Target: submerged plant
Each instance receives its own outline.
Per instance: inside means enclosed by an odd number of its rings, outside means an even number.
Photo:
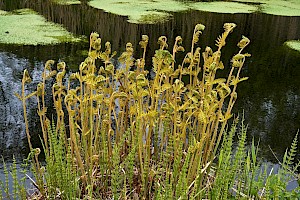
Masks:
[[[231,68],[227,77],[217,78],[218,71],[225,69],[221,57],[221,50],[228,36],[237,25],[230,23],[224,23],[224,31],[216,40],[217,51],[207,46],[202,53],[197,43],[205,26],[201,24],[195,26],[191,47],[181,62],[175,62],[177,53],[185,51],[180,36],[176,37],[172,52],[168,51],[167,37],[161,36],[158,40],[159,47],[152,59],[152,70],[155,75],[151,78],[147,78],[149,73],[145,55],[149,39],[147,35],[143,35],[140,45],[143,50],[141,58],[135,60],[132,43],[127,43],[125,52],[118,59],[122,66],[118,68],[112,61],[116,53],[111,50],[111,44],[106,42],[102,51],[102,41],[97,33],[90,34],[90,46],[88,56],[79,66],[79,71],[66,76],[66,63],[59,62],[55,71],[53,68],[54,60],[46,63],[42,81],[38,86],[36,91],[29,95],[25,96],[25,85],[28,78],[28,71],[24,72],[23,90],[20,98],[23,102],[26,125],[26,99],[33,96],[37,97],[38,108],[43,134],[42,139],[46,157],[46,168],[40,166],[35,153],[33,159],[41,196],[45,198],[53,198],[72,199],[76,198],[117,199],[200,199],[215,190],[217,195],[225,189],[210,189],[212,179],[211,174],[213,161],[216,157],[218,148],[226,131],[228,121],[232,116],[232,109],[237,98],[237,85],[248,78],[239,77],[246,58],[251,55],[242,52],[251,40],[243,36],[238,45],[238,51],[231,61]],[[56,80],[52,87],[52,96],[56,113],[56,117],[50,120],[46,115],[47,108],[45,102],[45,81],[54,76]],[[240,167],[239,158],[244,158],[245,140],[245,131],[242,131],[241,141],[237,153],[237,159],[234,168]],[[230,157],[232,132],[221,147],[228,149],[220,155],[223,163],[223,155]],[[217,185],[224,169],[217,170],[217,177],[213,178]],[[28,141],[30,145],[30,135],[28,131]],[[98,59],[102,63],[98,67]],[[230,172],[230,178],[235,174]],[[35,152],[34,147],[29,148]]]

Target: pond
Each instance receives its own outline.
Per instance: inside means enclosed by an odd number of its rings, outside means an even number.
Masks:
[[[230,57],[238,51],[236,45],[243,34],[251,40],[250,46],[245,50],[252,55],[247,61],[242,75],[250,77],[247,82],[241,83],[238,89],[238,100],[235,106],[234,114],[244,115],[245,121],[248,126],[248,140],[251,141],[253,136],[259,142],[261,151],[260,156],[270,162],[277,162],[271,150],[280,158],[291,143],[300,126],[300,54],[285,47],[283,43],[288,40],[296,40],[300,38],[300,16],[287,16],[267,14],[258,12],[240,14],[207,12],[203,11],[186,9],[179,12],[169,12],[168,18],[162,22],[142,24],[128,22],[128,17],[109,13],[92,7],[85,1],[80,2],[76,1],[68,5],[54,3],[48,0],[0,0],[0,10],[10,11],[18,9],[29,8],[35,11],[49,21],[60,24],[71,33],[78,36],[84,35],[88,37],[90,33],[94,31],[98,32],[103,40],[112,42],[112,49],[120,52],[124,51],[126,42],[130,42],[137,46],[143,33],[149,36],[149,55],[158,47],[157,38],[162,35],[167,35],[170,47],[176,36],[180,35],[185,40],[184,45],[188,50],[194,26],[198,23],[204,24],[206,28],[199,42],[202,49],[207,45],[213,47],[215,39],[222,31],[223,24],[227,22],[237,23],[237,27],[228,39],[227,44],[223,52],[224,63],[228,66],[230,62]],[[85,57],[84,53],[88,48],[88,42],[83,42],[55,44],[49,45],[28,45],[0,44],[0,153],[5,157],[12,157],[12,154],[24,154],[28,152],[25,136],[21,102],[13,94],[21,91],[21,81],[23,70],[27,68],[35,81],[30,87],[34,88],[34,84],[38,83],[44,63],[50,59],[66,62],[69,70],[75,71],[77,67]],[[39,123],[33,99],[29,103],[30,129],[38,145]],[[136,55],[140,55],[140,49],[135,49]]]

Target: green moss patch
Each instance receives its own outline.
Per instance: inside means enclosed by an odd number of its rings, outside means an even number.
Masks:
[[[54,0],[52,1],[58,4],[65,5],[80,4],[81,4],[80,0]]]
[[[291,49],[298,51],[300,54],[300,40],[291,40],[284,43],[284,44]]]
[[[23,9],[10,12],[0,12],[0,43],[12,44],[29,45],[36,45],[40,44],[44,45],[51,44],[56,44],[64,42],[73,42],[80,41],[80,38],[77,38],[61,26],[51,22],[49,22],[43,17],[38,14],[32,10],[28,9]]]

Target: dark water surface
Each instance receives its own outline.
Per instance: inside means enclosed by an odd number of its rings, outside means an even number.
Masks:
[[[75,34],[88,36],[93,31],[98,32],[104,41],[111,41],[113,50],[124,51],[126,42],[130,42],[137,47],[142,34],[146,34],[150,36],[148,55],[150,61],[152,53],[157,47],[157,38],[162,35],[167,35],[170,47],[177,36],[182,35],[185,48],[189,49],[191,39],[194,26],[198,23],[204,24],[206,28],[199,43],[202,48],[208,45],[214,48],[214,41],[222,31],[224,22],[236,22],[237,27],[227,40],[227,44],[223,51],[223,61],[229,66],[230,57],[238,51],[236,45],[243,34],[251,40],[250,46],[245,50],[253,55],[247,61],[242,75],[250,77],[248,81],[240,84],[238,91],[238,99],[234,111],[237,115],[244,112],[245,123],[249,125],[248,138],[249,142],[255,136],[256,142],[260,138],[261,156],[272,163],[276,161],[270,151],[269,146],[280,159],[287,147],[289,147],[297,131],[300,127],[300,54],[283,47],[285,40],[300,39],[300,17],[288,17],[269,15],[260,13],[246,14],[223,14],[195,11],[179,13],[174,13],[173,18],[167,22],[151,25],[133,24],[127,23],[127,18],[107,13],[103,11],[89,7],[85,2],[80,5],[65,6],[52,4],[47,0],[0,0],[0,9],[7,11],[22,8],[30,8],[38,12],[48,20],[61,24],[69,31]],[[0,154],[11,157],[13,153],[19,153],[26,149],[26,140],[21,140],[25,136],[21,102],[14,96],[14,92],[21,92],[21,79],[23,69],[28,68],[36,83],[39,79],[43,65],[48,59],[65,61],[71,69],[75,70],[84,58],[82,51],[88,49],[88,43],[64,44],[52,46],[30,46],[0,45]],[[39,133],[39,123],[34,106],[34,100],[32,100],[29,112],[32,133]],[[140,50],[136,48],[136,57],[141,55]],[[34,83],[30,87],[34,88]]]

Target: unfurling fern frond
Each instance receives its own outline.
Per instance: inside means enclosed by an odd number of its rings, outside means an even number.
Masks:
[[[238,47],[242,49],[246,47],[250,42],[250,41],[247,37],[243,36],[242,37],[242,38],[238,44],[237,45]]]
[[[160,49],[163,50],[163,49],[168,47],[167,41],[167,37],[165,36],[161,36],[160,38],[159,36],[158,43],[160,45]]]
[[[225,46],[226,42],[225,42],[227,35],[225,31],[224,33],[221,34],[223,35],[218,36],[217,40],[216,41],[216,46],[220,48],[224,46]]]
[[[224,30],[225,30],[223,34],[222,32],[222,35],[217,38],[216,42],[216,46],[220,47],[219,48],[219,51],[221,47],[225,46],[226,42],[225,41],[229,33],[231,33],[236,26],[236,24],[232,23],[225,23],[224,26]]]
[[[225,32],[230,33],[236,26],[236,24],[232,23],[225,23],[223,27],[224,27]]]

